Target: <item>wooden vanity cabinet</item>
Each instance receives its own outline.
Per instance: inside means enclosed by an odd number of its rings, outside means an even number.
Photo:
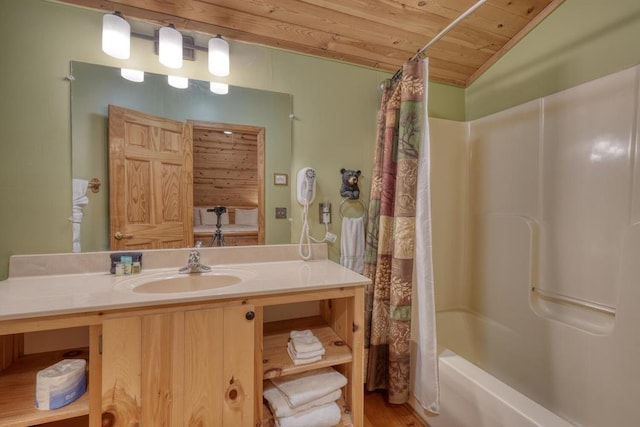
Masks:
[[[255,312],[253,307],[246,305],[227,306],[193,309],[189,308],[145,313],[126,317],[105,319],[103,324],[102,359],[102,425],[191,426],[230,426],[245,427],[254,426],[254,346]]]
[[[217,300],[35,318],[0,322],[0,426],[7,427],[88,425],[92,427],[126,425],[154,426],[269,427],[274,423],[262,402],[263,380],[328,366],[332,366],[348,378],[340,404],[343,411],[342,427],[363,425],[363,286],[355,286],[266,295],[221,301]],[[20,348],[20,333],[78,327],[88,328],[89,344],[83,351],[88,360],[88,393],[69,405],[52,411],[39,411],[33,406],[36,372],[64,358],[64,351],[22,356]],[[321,362],[295,366],[287,356],[286,347],[289,332],[294,329],[312,329],[325,345],[326,353]],[[265,307],[297,303],[318,301],[320,315],[269,323],[263,323]]]

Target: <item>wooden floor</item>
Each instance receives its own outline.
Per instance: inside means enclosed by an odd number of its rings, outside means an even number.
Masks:
[[[386,402],[384,393],[379,391],[373,392],[365,392],[364,405],[364,427],[404,427],[408,426],[417,427],[428,427],[415,412],[411,406],[407,404],[401,405],[393,405]]]

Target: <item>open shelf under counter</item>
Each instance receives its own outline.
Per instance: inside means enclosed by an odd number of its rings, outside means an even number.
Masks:
[[[53,410],[40,410],[35,407],[35,389],[37,372],[63,359],[78,358],[88,359],[88,348],[74,350],[57,351],[27,355],[20,358],[0,373],[0,425],[4,427],[17,427],[30,426],[82,416],[89,414],[89,400],[88,393],[84,393],[79,399],[63,407]]]
[[[348,363],[352,361],[351,348],[318,316],[266,323],[263,328],[263,378],[266,379],[298,373],[320,368]],[[325,349],[325,353],[320,361],[308,364],[295,365],[287,353],[287,345],[291,330],[305,330],[310,329],[320,341]]]
[[[336,401],[341,410],[341,419],[340,423],[332,427],[353,427],[352,417],[351,417],[349,409],[344,402],[343,398],[341,398]],[[264,416],[262,422],[261,427],[277,427],[274,417],[269,408],[267,404],[263,404],[263,412]]]

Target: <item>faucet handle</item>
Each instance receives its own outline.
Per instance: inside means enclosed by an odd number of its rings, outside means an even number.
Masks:
[[[195,248],[201,248],[203,244],[202,241],[196,241],[195,246]]]

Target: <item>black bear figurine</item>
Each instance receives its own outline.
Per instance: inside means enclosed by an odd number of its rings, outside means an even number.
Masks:
[[[354,200],[359,199],[359,192],[358,181],[362,171],[358,170],[356,171],[342,168],[340,171],[342,175],[342,185],[340,191],[341,196]]]

